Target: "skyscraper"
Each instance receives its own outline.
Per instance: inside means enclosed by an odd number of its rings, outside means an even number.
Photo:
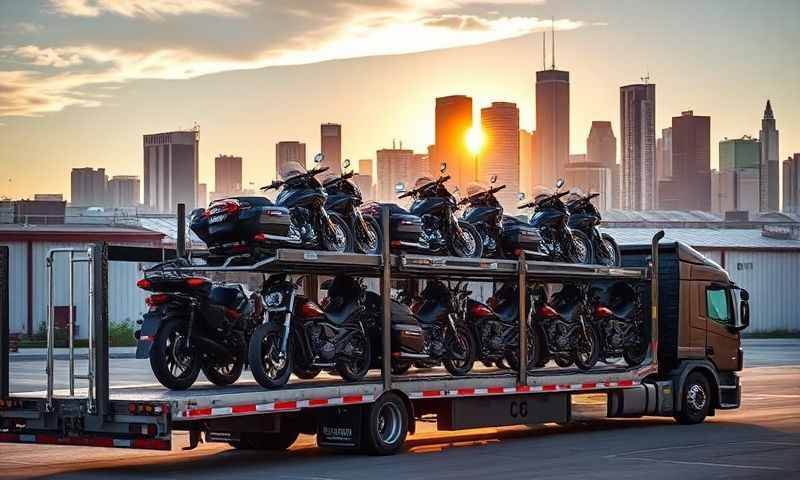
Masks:
[[[762,121],[762,127],[759,134],[760,138],[761,146],[760,185],[760,205],[761,211],[778,211],[779,185],[779,132],[776,128],[776,122],[773,113],[770,101],[767,101]]]
[[[281,141],[276,144],[276,176],[279,177],[284,173],[285,167],[289,162],[298,162],[301,166],[306,167],[306,144],[296,141]]]
[[[558,70],[554,68],[536,72],[536,132],[538,144],[538,161],[533,171],[533,184],[552,187],[557,179],[564,176],[565,169],[569,161],[570,92],[569,87],[569,72]]]
[[[754,212],[759,212],[759,175],[761,147],[759,141],[746,136],[739,139],[725,139],[719,143],[719,167],[721,183],[718,189],[721,196],[731,201],[727,204],[719,202],[731,210]],[[725,213],[725,209],[717,213]]]
[[[71,196],[70,203],[74,206],[102,206],[106,204],[107,197],[106,196],[107,177],[104,168],[94,169],[90,167],[84,168],[73,168],[71,172]]]
[[[373,175],[373,163],[372,159],[360,159],[359,162],[358,171],[359,175]]]
[[[140,196],[140,180],[138,176],[114,176],[108,181],[107,188],[108,204],[112,207],[117,208],[130,207],[134,207],[139,204]]]
[[[358,175],[352,179],[361,191],[362,195],[362,200],[365,202],[371,201],[375,199],[375,191],[373,179],[374,179],[373,170],[373,161],[370,159],[362,159],[358,161]]]
[[[585,193],[594,192],[600,194],[593,203],[601,210],[607,210],[612,208],[612,180],[611,169],[602,163],[589,161],[583,162],[572,162],[566,166],[564,179],[565,177],[566,188],[574,189],[578,188],[582,189]]]
[[[475,180],[475,170],[474,159],[468,150],[466,144],[466,134],[473,125],[472,114],[472,98],[461,95],[436,98],[435,117],[435,144],[436,172],[438,172],[438,163],[447,162],[447,174],[451,176],[450,186],[451,190],[457,186],[464,192],[468,183]]]
[[[607,202],[608,208],[618,208],[619,204],[619,170],[616,160],[616,155],[617,143],[610,121],[593,121],[587,139],[587,158],[588,162],[599,164],[608,169],[610,174],[610,187],[607,193]]]
[[[421,172],[410,171],[409,166],[413,160],[413,150],[403,148],[379,149],[376,153],[377,173],[378,199],[382,201],[395,201],[397,197],[395,193],[395,187],[398,183],[402,183],[405,190],[410,189]]]
[[[199,132],[196,128],[189,131],[177,131],[143,135],[144,161],[144,207],[163,213],[175,213],[177,203],[185,203],[187,211],[191,211],[197,205]]]
[[[656,150],[656,173],[657,181],[668,180],[672,175],[672,127],[668,127],[661,130],[661,137],[657,139]]]
[[[242,179],[242,158],[238,156],[226,155],[218,155],[215,159],[215,167],[214,171],[215,177],[215,192],[228,194],[239,193],[243,190]]]
[[[519,162],[520,166],[519,173],[519,192],[524,192],[526,195],[530,195],[532,190],[532,171],[533,167],[532,162],[532,135],[530,131],[521,129],[519,131]]]
[[[711,211],[710,137],[710,116],[696,116],[690,110],[682,112],[681,116],[672,118],[672,173],[671,180],[660,183],[660,194],[659,203],[660,207],[666,209]]]
[[[326,174],[341,175],[341,155],[342,147],[341,124],[325,123],[321,125],[321,152],[325,157],[319,166],[326,167],[331,167]]]
[[[786,213],[800,214],[800,153],[796,153],[792,156],[789,156],[783,163],[783,211]]]
[[[655,111],[656,107],[655,84],[634,84],[620,87],[621,153],[621,194],[620,205],[622,209],[637,210],[650,210],[655,208],[656,198],[655,154]]]
[[[481,109],[481,126],[485,136],[484,148],[479,156],[478,163],[479,167],[477,180],[481,182],[488,182],[490,175],[497,175],[497,185],[506,185],[505,189],[497,193],[497,199],[506,210],[511,211],[516,202],[516,196],[519,191],[520,161],[519,126],[519,111],[515,103],[503,102],[493,102],[490,107]]]

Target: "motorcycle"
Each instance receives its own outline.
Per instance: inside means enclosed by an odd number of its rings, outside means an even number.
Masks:
[[[647,340],[645,336],[645,326],[642,308],[636,289],[626,282],[616,282],[607,289],[593,288],[591,292],[591,299],[593,315],[592,320],[598,330],[600,338],[600,357],[605,363],[609,363],[609,359],[622,357],[628,365],[632,367],[640,365],[644,361],[647,351]]]
[[[559,179],[556,184],[555,193],[539,195],[533,201],[520,205],[520,209],[534,207],[534,211],[528,223],[539,231],[542,238],[542,249],[552,260],[570,263],[589,264],[593,261],[593,248],[590,239],[580,230],[571,229],[568,225],[570,215],[569,211],[561,198],[569,194],[569,191],[558,192],[564,183],[563,179]]]
[[[422,221],[422,236],[421,240],[432,254],[450,254],[457,257],[472,258],[480,258],[483,250],[482,240],[477,230],[468,221],[456,219],[455,212],[458,206],[455,198],[443,184],[451,177],[443,175],[447,165],[443,163],[440,169],[442,176],[435,181],[425,177],[419,179],[414,188],[399,195],[399,199],[413,196],[414,200],[408,212],[402,212],[420,217]]]
[[[420,297],[412,301],[411,310],[416,315],[424,333],[424,353],[430,358],[413,361],[409,360],[398,361],[395,373],[401,373],[407,370],[412,364],[420,368],[432,368],[442,363],[450,374],[456,376],[464,376],[472,369],[477,355],[477,345],[473,333],[466,322],[466,297],[457,290],[452,290],[439,280],[430,280],[427,284]]]
[[[468,186],[468,195],[460,201],[458,205],[468,205],[461,217],[474,226],[482,239],[483,251],[483,256],[489,258],[501,258],[516,257],[523,251],[527,257],[539,258],[546,257],[545,253],[541,252],[541,237],[536,229],[513,217],[503,215],[503,209],[494,194],[504,189],[505,185],[487,188],[477,183]],[[490,181],[491,185],[496,182],[497,177],[493,175]]]
[[[276,180],[260,190],[265,191],[281,189],[274,204],[266,197],[232,197],[212,202],[207,209],[195,209],[190,216],[190,227],[207,245],[212,256],[250,255],[255,257],[273,254],[275,249],[286,247],[318,249],[343,252],[353,250],[353,235],[345,220],[339,214],[327,211],[324,206],[327,195],[315,176],[325,172],[329,167],[314,168],[308,171],[299,162],[290,162],[281,174],[283,180]],[[319,153],[314,160],[318,164],[324,157]]]
[[[273,389],[284,386],[293,372],[300,378],[313,378],[322,369],[334,370],[344,379],[351,382],[361,380],[367,373],[372,363],[371,344],[361,316],[364,310],[363,296],[360,292],[340,301],[331,302],[323,308],[307,297],[296,293],[300,285],[290,281],[285,274],[273,274],[264,283],[262,290],[267,312],[265,322],[256,328],[249,342],[248,357],[251,370],[256,381],[265,388]]]
[[[324,180],[323,186],[327,194],[325,205],[325,211],[334,212],[346,219],[354,235],[355,248],[359,253],[374,254],[380,253],[381,245],[381,231],[380,226],[373,216],[364,214],[359,207],[362,203],[362,195],[357,185],[350,180],[356,173],[351,171],[338,176],[334,176]],[[350,160],[346,159],[344,163],[345,171],[350,165]]]
[[[240,376],[246,360],[247,343],[253,331],[261,321],[264,311],[260,296],[256,294],[249,295],[240,284],[214,283],[204,277],[181,275],[165,267],[190,265],[186,260],[180,259],[153,267],[145,272],[145,277],[137,282],[138,287],[154,293],[145,300],[150,309],[138,323],[142,326],[135,333],[137,344],[136,358],[149,358],[153,373],[161,384],[172,390],[186,390],[193,384],[201,370],[209,381],[220,386],[233,384]]]
[[[587,286],[565,283],[562,289],[548,300],[544,285],[534,286],[532,298],[533,312],[532,324],[537,334],[541,335],[543,357],[538,361],[542,362],[551,357],[559,367],[567,367],[573,363],[581,370],[590,370],[598,361],[601,347],[599,336],[596,326],[591,320],[592,316],[587,297]]]
[[[601,215],[595,206],[591,203],[592,199],[598,197],[600,193],[591,193],[585,196],[579,191],[573,191],[571,198],[568,198],[566,205],[570,213],[568,225],[572,230],[582,232],[591,240],[594,257],[593,263],[608,266],[621,266],[621,252],[616,242],[609,234],[599,232],[598,226],[601,220]]]

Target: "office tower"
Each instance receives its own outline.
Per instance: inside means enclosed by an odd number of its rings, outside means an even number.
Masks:
[[[538,162],[533,171],[533,181],[535,185],[553,186],[557,179],[564,176],[565,168],[569,161],[569,139],[570,105],[569,72],[553,69],[536,72],[536,98],[535,102],[536,130],[538,145]]]
[[[569,166],[569,164],[578,163],[583,163],[587,162],[587,154],[583,153],[579,154],[570,154],[569,157],[569,161],[567,166]]]
[[[533,167],[532,160],[532,134],[529,130],[519,129],[519,156],[520,160],[519,179],[519,192],[523,192],[527,195],[530,195],[532,188],[532,171]],[[513,192],[517,194],[518,192]]]
[[[301,166],[306,167],[306,144],[296,141],[281,141],[276,144],[276,177],[280,178],[284,172],[286,165],[291,162],[299,163]]]
[[[102,206],[106,204],[106,190],[107,178],[104,168],[94,169],[90,167],[84,168],[73,168],[71,172],[71,206]]]
[[[426,170],[424,173],[429,176],[435,176],[439,171],[439,167],[440,163],[436,156],[436,146],[432,144],[427,146],[428,158],[428,165]]]
[[[472,98],[461,95],[436,98],[435,117],[435,144],[436,170],[432,174],[439,171],[438,163],[447,162],[447,174],[451,176],[448,188],[453,189],[458,186],[464,192],[467,184],[475,180],[475,171],[474,158],[467,148],[466,141],[467,132],[473,127],[472,114]]]
[[[725,139],[719,143],[719,172],[724,181],[720,186],[719,194],[730,199],[730,203],[725,205],[732,210],[754,212],[758,212],[760,208],[759,186],[761,146],[759,141],[746,136],[738,139]],[[725,191],[728,187],[731,191]]]
[[[230,194],[239,193],[243,190],[242,179],[242,157],[230,155],[218,155],[215,159],[215,168],[214,172],[215,178],[215,192]]]
[[[617,143],[610,121],[593,121],[587,139],[587,160],[592,163],[600,164],[609,169],[611,180],[611,189],[608,194],[610,208],[619,208],[619,169],[616,161]]]
[[[414,183],[418,177],[422,176],[419,172],[411,171],[409,167],[413,160],[413,150],[403,148],[380,149],[376,153],[378,194],[377,197],[380,201],[388,201],[393,202],[397,199],[396,190],[396,185],[401,184],[404,190],[408,190],[413,187]]]
[[[330,167],[326,174],[341,175],[341,155],[342,147],[341,124],[325,123],[321,125],[321,152],[325,157],[319,166],[326,167]]]
[[[208,191],[206,183],[199,183],[197,187],[197,207],[205,207],[208,203]],[[229,195],[225,195],[220,192],[214,192],[212,200],[220,199]]]
[[[144,207],[162,213],[175,213],[177,203],[184,203],[188,212],[196,206],[198,185],[198,168],[199,130],[195,129],[188,131],[177,131],[143,135],[144,163]]]
[[[567,165],[565,169],[565,184],[567,189],[581,189],[585,193],[595,192],[601,194],[592,202],[601,210],[608,210],[612,208],[612,194],[613,190],[611,168],[600,162],[582,161],[584,162],[572,162]]]
[[[786,213],[800,214],[800,153],[796,153],[792,156],[789,156],[783,163],[783,211]]]
[[[489,176],[497,175],[497,185],[506,185],[505,189],[497,193],[496,197],[506,210],[511,211],[517,201],[516,196],[520,186],[519,178],[520,168],[519,119],[519,111],[516,104],[507,102],[493,102],[490,107],[481,108],[481,125],[485,138],[483,151],[478,154],[478,170],[477,181],[488,184]]]
[[[133,207],[138,206],[140,202],[140,178],[137,176],[114,176],[108,181],[107,192],[109,205],[114,208]]]
[[[670,210],[690,210],[711,211],[710,137],[710,116],[695,116],[691,110],[682,112],[681,116],[672,118],[672,173],[671,180],[659,182],[659,208]]]
[[[779,181],[779,132],[776,128],[776,122],[773,113],[770,101],[767,101],[762,121],[762,127],[759,134],[760,137],[761,149],[760,182],[760,207],[761,211],[778,211]]]
[[[655,152],[655,111],[656,107],[655,84],[644,83],[624,86],[620,87],[621,158],[621,176],[620,207],[629,210],[651,210],[655,208],[656,199]]]
[[[657,181],[666,180],[670,179],[672,175],[672,127],[668,127],[661,130],[661,137],[657,139],[656,156],[656,173]]]
[[[362,159],[358,161],[358,175],[353,178],[353,180],[361,192],[363,201],[366,202],[375,200],[375,193],[373,167],[373,163],[372,159]]]
[[[372,159],[361,159],[358,163],[358,171],[359,175],[368,175],[373,176],[373,163]]]

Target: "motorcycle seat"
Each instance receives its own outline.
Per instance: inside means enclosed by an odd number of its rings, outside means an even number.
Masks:
[[[504,228],[509,228],[513,226],[519,225],[526,226],[531,226],[527,222],[513,216],[507,215],[503,215],[502,220],[502,224]]]
[[[519,313],[519,306],[517,302],[508,300],[510,301],[504,301],[498,304],[495,310],[495,313],[500,320],[504,323],[510,323],[518,321]]]
[[[249,196],[245,197],[233,197],[241,202],[245,202],[249,204],[254,207],[259,207],[274,206],[274,203],[269,199],[265,197],[253,196]]]
[[[331,299],[331,301],[325,309],[325,314],[328,320],[335,324],[341,324],[348,320],[352,315],[361,309],[361,306],[355,302],[350,302],[336,301],[336,299]]]
[[[435,322],[440,318],[447,315],[447,309],[442,305],[437,302],[429,301],[425,301],[417,314],[420,323],[431,324]]]

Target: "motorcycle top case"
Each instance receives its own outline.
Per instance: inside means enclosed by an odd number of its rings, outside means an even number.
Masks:
[[[207,246],[212,253],[222,253],[229,246],[241,244],[270,243],[269,240],[261,241],[254,240],[257,234],[261,234],[284,237],[288,236],[291,223],[290,213],[288,208],[276,206],[268,199],[264,197],[233,197],[228,199],[212,202],[206,210],[197,212],[191,217],[190,228]]]
[[[503,221],[503,228],[502,239],[505,249],[510,250],[516,248],[520,248],[524,250],[536,251],[543,240],[538,229],[520,221],[506,218]]]
[[[414,243],[418,243],[422,234],[422,221],[420,217],[412,214],[395,204],[381,204],[373,203],[361,210],[365,213],[370,214],[382,225],[382,206],[388,206],[391,214],[390,221],[391,240],[395,240]]]

